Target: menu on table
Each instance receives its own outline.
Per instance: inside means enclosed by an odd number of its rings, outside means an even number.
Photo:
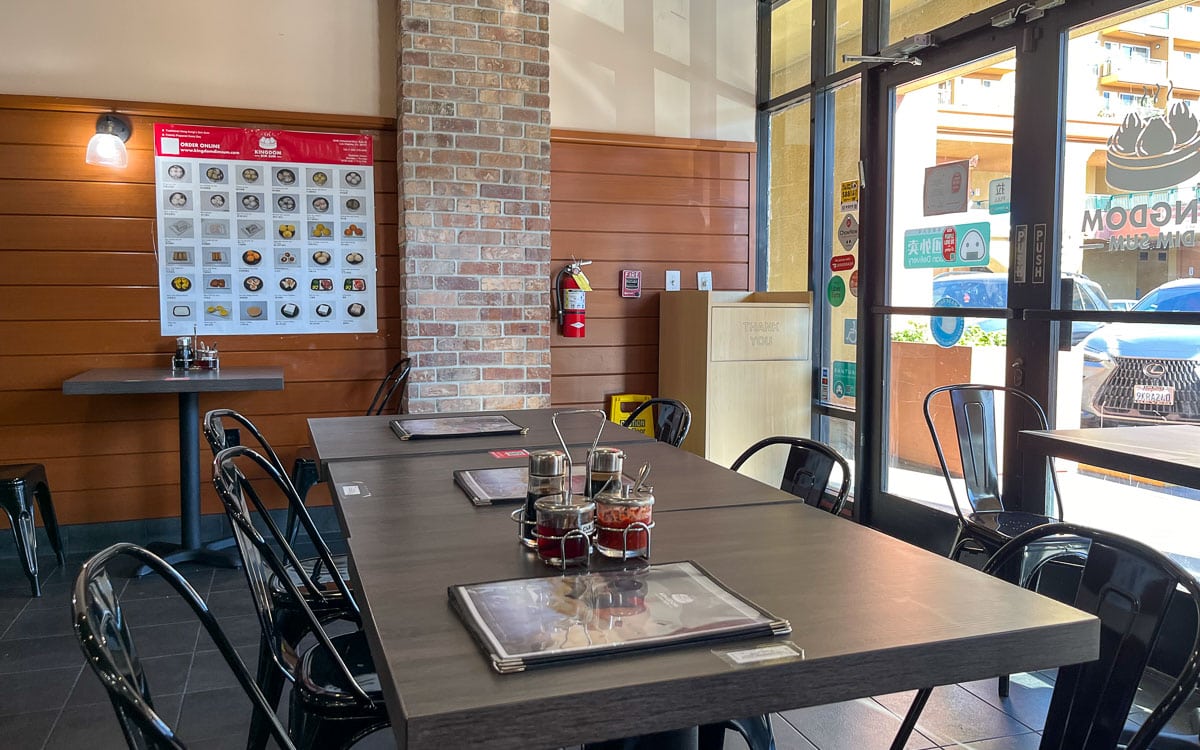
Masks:
[[[154,130],[161,331],[162,335],[208,334],[365,333],[377,331],[374,199],[372,142],[370,136],[155,123]]]
[[[489,658],[497,673],[519,672],[529,667],[617,652],[728,638],[783,635],[792,631],[788,621],[777,618],[727,588],[693,562],[675,562],[630,569],[612,570],[454,586],[449,589],[450,600]]]

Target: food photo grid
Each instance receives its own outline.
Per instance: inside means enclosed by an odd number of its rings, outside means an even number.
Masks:
[[[224,334],[337,333],[377,332],[372,146],[370,136],[156,124],[155,137],[161,332],[164,336],[197,333]]]

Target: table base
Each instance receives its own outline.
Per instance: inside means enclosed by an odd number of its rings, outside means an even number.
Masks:
[[[233,544],[233,538],[226,538],[195,548],[186,548],[179,544],[168,542],[151,542],[145,547],[150,551],[174,566],[187,563],[195,563],[222,568],[240,568],[242,564],[239,553],[225,549]],[[150,568],[143,565],[134,570],[134,577],[141,577],[150,572]]]

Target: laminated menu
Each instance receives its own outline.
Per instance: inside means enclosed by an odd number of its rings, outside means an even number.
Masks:
[[[372,142],[370,136],[155,123],[154,130],[161,333],[165,335],[204,334],[368,333],[377,331],[377,303]]]
[[[529,428],[518,425],[502,415],[467,415],[469,416],[420,418],[400,420],[391,420],[389,425],[392,430],[401,440],[447,438],[525,434]]]
[[[455,483],[462,489],[472,503],[477,506],[485,506],[500,503],[525,501],[528,487],[528,466],[523,466],[454,470],[453,475]],[[575,466],[572,470],[572,492],[580,495],[585,494],[586,468],[582,466]],[[631,485],[633,481],[627,477],[623,477],[624,484]]]
[[[791,625],[730,590],[692,561],[652,565],[636,569],[584,572],[576,574],[450,586],[449,595],[453,606],[499,673],[519,672],[532,667],[609,654],[724,639],[775,636],[791,633]]]

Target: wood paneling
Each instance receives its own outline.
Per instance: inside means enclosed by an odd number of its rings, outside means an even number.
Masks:
[[[159,335],[152,137],[154,121],[368,133],[374,137],[380,327],[378,334],[216,337],[224,365],[281,365],[287,382],[282,392],[202,394],[201,409],[234,407],[255,421],[287,462],[308,442],[306,417],[352,415],[365,409],[381,376],[400,355],[398,215],[395,124],[392,120],[163,105],[0,96],[0,269],[0,447],[0,461],[45,463],[61,523],[76,523],[177,516],[179,503],[177,399],[171,395],[63,396],[61,381],[92,367],[168,366],[174,340]],[[129,116],[133,126],[128,169],[114,170],[84,165],[82,154],[100,113],[115,110]],[[207,482],[202,482],[204,512],[219,512],[219,505]]]
[[[608,394],[625,392],[657,394],[658,298],[665,285],[665,270],[680,270],[683,289],[696,288],[696,271],[711,270],[716,290],[748,290],[753,284],[754,144],[556,130],[552,134],[551,163],[551,242],[554,274],[573,257],[594,262],[584,269],[594,290],[588,297],[587,336],[582,339],[565,339],[555,329],[552,335],[552,401],[553,405],[606,406]],[[619,297],[620,270],[642,270],[643,295],[639,300]]]

